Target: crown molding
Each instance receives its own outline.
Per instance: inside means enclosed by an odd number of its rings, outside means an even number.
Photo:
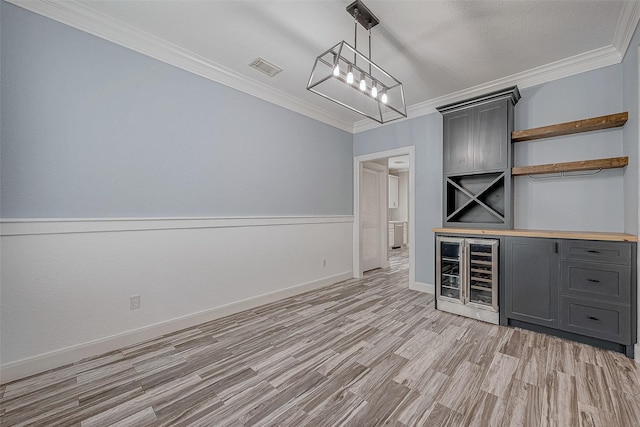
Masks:
[[[394,123],[436,112],[437,107],[461,101],[511,86],[517,86],[521,89],[545,83],[584,72],[619,63],[623,60],[620,52],[613,46],[607,46],[528,70],[449,94],[407,107],[407,118],[394,121]],[[354,124],[353,134],[376,128],[384,125],[366,120],[360,120]]]
[[[325,123],[348,132],[353,132],[353,124],[311,104],[234,71],[193,52],[101,13],[75,0],[5,0],[12,4],[122,46],[216,82]]]
[[[622,58],[624,58],[632,38],[640,20],[640,1],[632,0],[624,3],[617,25],[613,41],[613,45],[620,53]]]

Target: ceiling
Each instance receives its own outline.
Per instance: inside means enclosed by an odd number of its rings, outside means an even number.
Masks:
[[[620,62],[640,17],[639,1],[571,1],[391,1],[369,0],[364,2],[381,22],[372,31],[372,60],[403,83],[410,117],[432,112],[434,107],[513,84],[525,87],[595,68]],[[241,1],[200,1],[182,0],[144,1],[88,0],[38,2],[19,0],[8,1],[214,80],[352,132],[375,127],[376,123],[306,90],[307,81],[316,56],[342,40],[353,43],[353,18],[344,10],[353,0]],[[247,65],[260,56],[284,69],[274,77],[268,77]],[[361,28],[359,50],[364,51],[366,33]]]

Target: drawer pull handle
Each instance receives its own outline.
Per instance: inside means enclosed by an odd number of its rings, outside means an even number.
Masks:
[[[594,279],[590,279],[592,278],[586,280],[589,282],[594,283],[600,283],[600,280]]]
[[[600,321],[601,320],[596,317],[592,316],[587,316],[587,319],[596,321]]]
[[[588,253],[596,254],[600,254],[600,251],[594,250],[587,250]]]

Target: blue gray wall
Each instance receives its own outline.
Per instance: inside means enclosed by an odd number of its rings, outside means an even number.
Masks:
[[[384,151],[407,146],[415,146],[415,239],[415,269],[417,282],[433,284],[435,271],[435,248],[431,228],[442,226],[442,116],[438,113],[434,113],[363,132],[354,135],[354,156]]]
[[[74,218],[311,215],[352,214],[352,135],[294,112],[200,77],[9,4],[2,2],[1,29],[1,182],[0,217],[5,218]]]
[[[535,178],[524,176],[514,178],[515,227],[529,229],[577,230],[623,232],[625,228],[624,175],[629,172],[623,169],[605,170],[594,176],[551,178],[556,175],[540,175]],[[515,108],[515,129],[519,130],[616,113],[623,111],[622,78],[622,65],[614,65],[521,90],[522,98]],[[623,130],[618,128],[607,130],[518,143],[514,144],[514,165],[521,166],[623,156]]]
[[[629,232],[635,231],[625,227],[629,215],[634,217],[630,222],[637,221],[637,211],[625,205],[626,197],[638,197],[627,193],[629,187],[637,188],[637,155],[630,157],[630,167],[624,169],[606,170],[594,176],[555,178],[538,180],[527,177],[515,177],[515,226],[519,228]],[[441,227],[442,172],[442,119],[438,112],[354,135],[354,156],[382,151],[405,146],[416,146],[416,281],[433,284],[435,280],[433,227]],[[522,98],[516,107],[515,129],[523,129],[619,112],[628,109],[631,115],[636,114],[631,106],[623,105],[622,65],[615,65],[522,90]],[[619,156],[628,153],[623,145],[623,129],[615,129],[590,133],[515,144],[515,165],[527,165]]]
[[[3,2],[1,18],[1,95],[0,216],[4,218],[48,218],[292,215],[352,214],[352,156],[413,145],[416,149],[416,281],[434,283],[432,227],[441,226],[441,188],[442,126],[440,114],[435,113],[353,135],[202,78]],[[523,228],[580,229],[637,233],[638,213],[638,37],[636,33],[623,63],[526,89],[516,109],[516,129],[520,129],[628,110],[631,117],[624,129],[516,144],[517,165],[630,155],[630,165],[624,170],[604,171],[597,176],[536,181],[526,177],[516,178],[516,226]]]

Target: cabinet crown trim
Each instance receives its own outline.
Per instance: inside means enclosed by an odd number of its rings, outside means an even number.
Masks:
[[[517,86],[513,86],[507,88],[479,96],[449,104],[436,108],[436,110],[443,114],[449,112],[462,108],[465,108],[471,105],[476,105],[483,102],[487,102],[502,98],[509,98],[514,106],[520,100],[521,96]]]

